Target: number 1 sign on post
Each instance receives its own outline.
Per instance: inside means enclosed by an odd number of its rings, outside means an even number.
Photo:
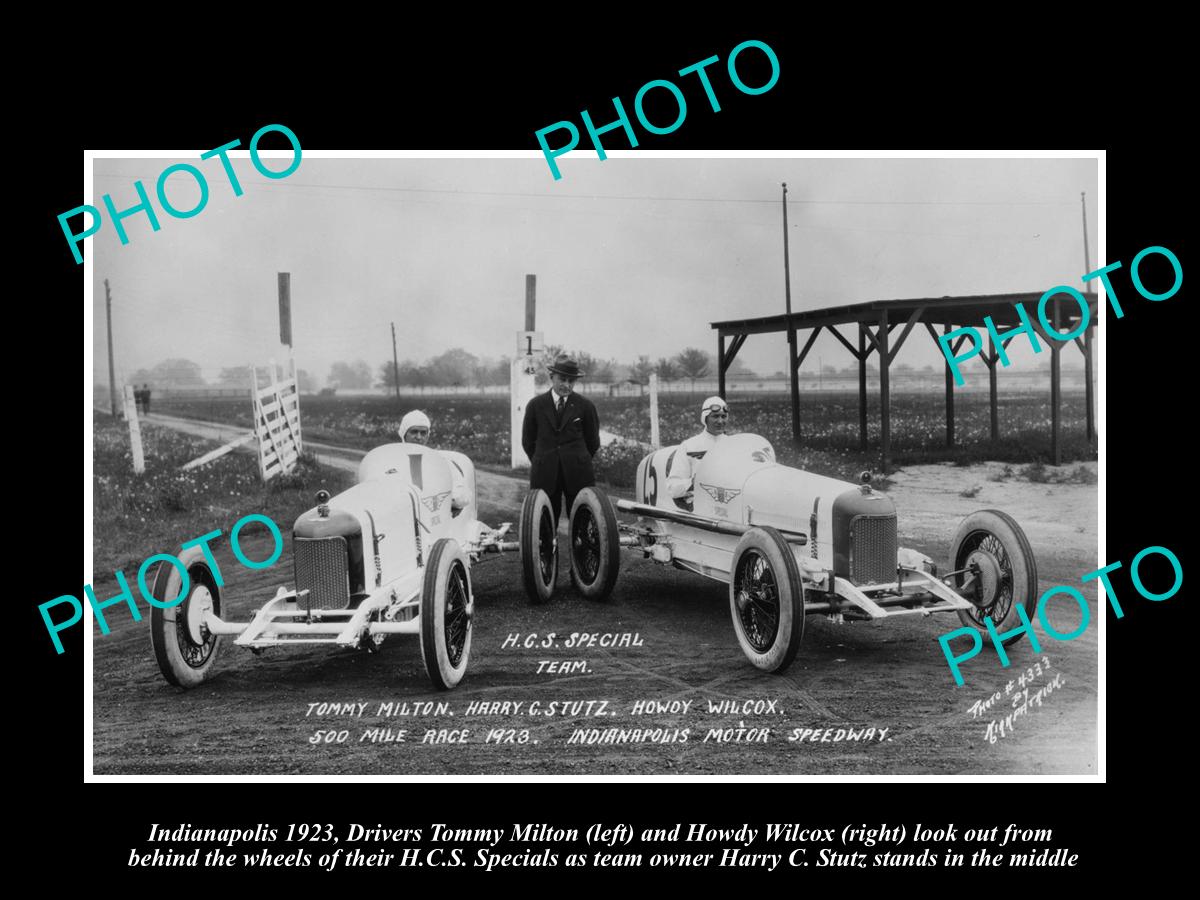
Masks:
[[[511,467],[515,469],[529,464],[522,447],[521,440],[526,404],[537,394],[535,381],[538,361],[544,349],[543,333],[536,331],[518,331],[517,336],[517,351],[512,364],[510,384],[511,388]]]

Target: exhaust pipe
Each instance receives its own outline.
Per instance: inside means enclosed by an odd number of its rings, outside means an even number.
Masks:
[[[617,509],[644,517],[676,522],[712,532],[739,536],[744,535],[753,525],[743,525],[718,519],[711,518],[680,510],[670,510],[626,500],[620,498],[616,503]],[[802,546],[807,544],[807,534],[783,529],[778,529],[788,542]]]

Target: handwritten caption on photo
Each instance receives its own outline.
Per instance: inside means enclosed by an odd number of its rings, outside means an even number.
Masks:
[[[985,727],[984,736],[989,743],[994,744],[1013,733],[1017,719],[1028,714],[1032,708],[1041,708],[1048,697],[1055,691],[1062,688],[1065,682],[1062,671],[1055,670],[1053,677],[1039,686],[1037,680],[1050,675],[1051,663],[1047,656],[1029,666],[1014,679],[1007,682],[1003,691],[998,690],[985,699],[973,702],[967,711],[973,720],[980,719],[994,710],[997,714],[1004,708],[1002,701],[1008,701],[1009,712],[1005,715],[990,719]]]
[[[842,721],[833,726],[791,726],[786,720],[789,716],[779,698],[727,699],[654,699],[632,700],[558,698],[510,700],[469,700],[464,705],[446,701],[336,700],[307,702],[302,717],[331,724],[303,734],[309,745],[402,744],[432,745],[451,744],[537,745],[544,741],[558,745],[767,744],[785,742],[801,751],[812,749],[802,745],[816,743],[843,743],[880,744],[891,740],[891,726],[856,725]],[[557,731],[549,726],[569,720],[570,729]],[[499,718],[511,720],[498,726],[486,720]],[[608,724],[613,719],[632,720],[619,725]],[[656,717],[666,717],[670,724],[662,726]],[[679,717],[689,717],[687,725],[678,722]]]

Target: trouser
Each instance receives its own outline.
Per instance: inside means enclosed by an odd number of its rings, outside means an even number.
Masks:
[[[587,485],[569,486],[561,462],[556,469],[554,486],[552,490],[547,491],[552,507],[556,524],[564,511],[569,516],[575,500],[578,494],[584,487],[594,484],[594,480],[589,481]]]
[[[569,515],[571,509],[578,491],[568,488],[561,461],[556,469],[554,488],[548,494],[553,509],[555,522],[557,523],[563,510],[563,501],[565,498],[565,512]]]

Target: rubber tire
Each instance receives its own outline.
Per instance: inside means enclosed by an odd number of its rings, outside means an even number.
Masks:
[[[473,602],[467,557],[455,539],[443,538],[434,543],[425,566],[420,605],[420,644],[422,659],[431,682],[439,690],[452,690],[462,679],[468,667],[473,631]],[[452,578],[462,578],[462,586],[466,593],[467,630],[458,664],[452,664],[446,639],[445,623],[449,587]]]
[[[165,609],[152,605],[150,609],[151,640],[154,654],[162,675],[171,684],[186,689],[195,687],[209,678],[224,640],[221,635],[213,636],[214,647],[202,666],[193,666],[184,659],[178,641],[178,616],[185,615],[198,586],[208,587],[213,602],[213,609],[217,616],[221,615],[220,588],[200,546],[187,548],[178,558],[189,573],[189,595],[181,602]],[[151,593],[157,600],[164,601],[172,599],[178,595],[181,581],[178,568],[165,561],[156,565],[151,581]]]
[[[794,660],[803,637],[805,615],[803,582],[791,547],[777,529],[765,526],[752,528],[742,536],[735,548],[729,582],[730,606],[735,632],[744,653],[757,668],[772,673],[783,673]],[[738,610],[735,584],[739,566],[745,553],[754,550],[766,561],[776,578],[780,609],[778,628],[772,645],[763,653],[753,647],[746,635]]]
[[[606,495],[595,487],[585,487],[580,492],[573,503],[569,518],[571,579],[574,586],[585,598],[595,601],[605,601],[611,594],[618,578],[620,563],[620,534],[615,511]],[[576,515],[579,510],[586,507],[597,525],[599,544],[599,562],[595,578],[589,583],[584,581],[578,569],[574,550],[576,535]]]
[[[540,489],[531,489],[527,495],[522,506],[519,535],[523,585],[530,604],[541,604],[550,600],[554,593],[557,583],[558,558],[557,541],[557,521],[554,522],[555,545],[553,565],[548,581],[542,578],[539,551],[540,522],[543,513],[553,519],[553,507],[546,492]]]
[[[1018,603],[1022,604],[1031,622],[1035,614],[1038,595],[1038,583],[1036,563],[1030,543],[1016,521],[1006,513],[996,510],[980,510],[969,515],[960,523],[951,545],[950,555],[951,571],[962,568],[964,564],[956,564],[963,544],[971,534],[982,531],[994,535],[1000,542],[1009,558],[1013,576],[1013,600],[1002,622],[994,622],[997,632],[1004,633],[1020,626],[1021,622],[1015,610]],[[986,627],[970,618],[966,611],[959,611],[959,617],[963,624],[987,634]],[[1016,642],[1024,635],[1024,631],[1002,641],[1005,646]]]

